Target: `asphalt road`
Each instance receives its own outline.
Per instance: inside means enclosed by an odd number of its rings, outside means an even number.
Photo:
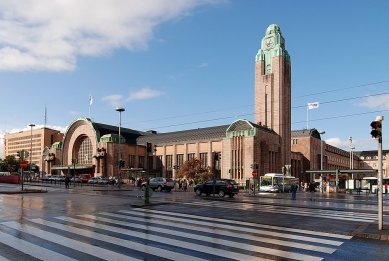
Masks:
[[[309,194],[299,192],[296,200],[290,200],[290,194],[262,194],[251,196],[246,193],[241,193],[232,199],[206,196],[196,197],[191,187],[188,191],[154,192],[149,204],[144,204],[143,192],[136,187],[126,184],[120,189],[115,186],[78,186],[67,189],[63,186],[46,184],[36,186],[24,185],[26,192],[45,192],[34,193],[0,194],[0,260],[90,260],[131,260],[127,257],[142,260],[183,260],[189,257],[197,260],[388,260],[389,254],[388,241],[365,238],[372,234],[389,235],[388,230],[378,232],[377,197],[373,195],[344,195],[318,194],[315,201],[309,201]],[[384,196],[384,228],[388,228],[389,196]],[[20,192],[20,187],[8,184],[0,184],[0,192]],[[366,237],[354,236],[359,231],[366,231]],[[129,231],[124,236],[122,231]],[[59,246],[66,245],[66,250]]]

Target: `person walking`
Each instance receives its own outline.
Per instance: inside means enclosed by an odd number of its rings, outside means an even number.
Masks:
[[[184,179],[183,184],[183,190],[185,190],[186,192],[188,185],[188,183],[186,179]]]
[[[69,183],[70,179],[68,175],[66,175],[65,178],[65,187],[68,188],[69,188]]]
[[[292,198],[292,200],[296,200],[296,195],[298,188],[298,186],[295,181],[291,186]]]
[[[313,181],[309,184],[310,198],[311,202],[312,200],[315,201],[315,199],[316,185],[314,181]]]

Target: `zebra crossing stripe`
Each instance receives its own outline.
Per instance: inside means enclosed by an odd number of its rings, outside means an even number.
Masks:
[[[270,244],[279,245],[313,251],[331,254],[337,250],[334,248],[322,247],[315,245],[310,245],[306,243],[298,243],[284,240],[280,240],[267,237],[261,237],[250,235],[236,233],[230,226],[228,230],[219,228],[212,224],[207,223],[201,225],[201,231],[211,233],[219,233],[224,235],[222,236],[229,236],[242,239],[248,240],[255,241],[259,243],[266,243]],[[198,230],[198,225],[193,224],[189,223],[187,219],[181,219],[180,223],[185,223],[185,225],[180,225],[177,221],[179,220],[173,220],[167,221],[169,219],[164,219],[165,221],[157,221],[157,217],[153,217],[153,223],[156,224],[174,226],[174,228],[179,228],[188,229],[189,227],[194,230]],[[116,217],[124,219],[133,220],[144,221],[145,214],[141,216],[143,217],[138,218],[131,216],[109,213],[105,212],[103,213],[98,213],[105,216]],[[192,238],[190,235],[189,237],[185,231],[185,233],[169,229],[161,232],[178,236]],[[255,233],[258,231],[256,230],[252,230],[251,228],[250,232]],[[196,235],[196,239],[198,238]],[[238,231],[241,232],[241,230]]]
[[[309,234],[317,236],[322,236],[343,239],[351,239],[352,236],[333,234],[322,232],[309,231],[291,228],[287,228],[275,226],[259,224],[251,223],[242,221],[232,220],[233,224],[238,225],[247,226],[251,228],[238,227],[238,231],[250,232],[254,229],[263,228],[265,229],[280,230],[283,232],[288,232],[287,234],[268,231],[269,230],[265,230],[265,233],[280,237],[286,237],[290,239],[293,239],[311,242],[312,237],[299,236],[293,234],[298,233]],[[224,219],[215,218],[178,213],[174,213],[174,217],[168,217],[165,215],[171,215],[173,213],[159,210],[150,210],[140,209],[137,211],[146,212],[152,212],[158,214],[154,217],[162,219],[167,218],[175,221],[175,216],[180,216],[184,218],[191,218],[202,219],[206,221],[211,221],[215,222],[214,226],[221,226],[227,229],[232,229],[231,226],[222,225],[216,222],[226,222],[226,220]],[[340,246],[343,242],[332,240],[328,240],[317,238],[315,242],[325,244],[331,245]],[[205,222],[199,221],[190,221],[200,225],[208,225],[210,224]],[[124,210],[118,212],[122,213],[129,213],[133,211]],[[164,213],[164,216],[160,215]]]
[[[32,222],[47,226],[79,235],[94,239],[96,238],[102,241],[110,243],[119,245],[134,250],[147,253],[153,255],[163,258],[171,259],[173,254],[178,260],[199,261],[204,260],[199,258],[178,253],[172,253],[172,251],[168,251],[163,249],[145,245],[139,243],[117,238],[99,233],[90,231],[86,231],[82,229],[76,228],[69,226],[53,222],[40,219],[33,219]],[[63,217],[57,217],[61,220],[71,221],[71,219],[67,219]],[[81,221],[78,220],[72,220],[80,225]],[[130,260],[130,257],[127,257],[127,260]],[[107,260],[112,260],[112,257],[109,259]],[[134,232],[130,232],[131,235]]]
[[[1,256],[0,257],[0,261],[12,261]]]
[[[194,244],[189,242],[185,242],[181,240],[172,239],[161,236],[151,235],[153,234],[141,233],[136,231],[130,230],[124,230],[121,228],[96,223],[68,217],[55,217],[58,219],[83,225],[88,227],[101,229],[121,234],[156,242],[161,242],[165,244],[196,251],[203,252],[214,255],[221,256],[228,256],[228,258],[239,260],[258,260],[258,257],[243,254],[230,251],[224,249],[220,249],[201,245]],[[283,251],[286,254],[285,257],[294,259],[299,260],[321,260],[323,259],[312,256],[307,256],[299,254],[291,253]],[[122,222],[115,220],[111,220],[111,223],[118,224],[125,226],[129,228],[141,228],[147,230],[151,230],[149,225],[130,224],[127,222]],[[86,215],[79,215],[82,217],[91,218],[89,219],[104,221],[100,218],[95,216],[84,214]],[[221,242],[220,239],[214,238],[209,238],[209,242],[214,244],[218,244]],[[250,251],[254,251],[253,248],[254,247],[256,252],[259,250],[259,253],[266,253],[261,251],[262,247],[258,247],[253,245]],[[152,230],[156,232],[156,228],[153,227]],[[104,222],[108,222],[105,219]],[[271,252],[270,250],[265,252]],[[301,259],[302,256],[305,259]]]
[[[14,248],[19,250],[20,251],[26,251],[25,253],[42,260],[51,260],[76,261],[76,260],[58,253],[33,244],[29,242],[23,240],[2,232],[0,232],[0,242]],[[2,257],[0,256],[0,260],[9,260],[7,259],[1,259]],[[13,223],[11,222],[7,222],[7,224]],[[21,226],[19,225],[15,225],[19,227]]]
[[[125,261],[134,260],[138,260],[125,255],[120,254],[115,252],[88,244],[62,236],[49,232],[26,225],[20,224],[14,221],[1,223],[6,226],[25,233],[30,234],[43,239],[68,247],[70,247],[81,252],[94,256],[108,260]],[[39,254],[36,258],[42,259],[42,254],[44,253],[53,252],[47,249],[40,248]],[[64,257],[56,258],[46,258],[43,260],[75,260],[62,255]],[[27,249],[25,253],[30,254],[31,247]],[[16,248],[22,251],[25,251],[25,249],[20,249],[20,246],[16,247]],[[34,244],[33,248],[37,246]],[[15,241],[16,238],[12,239]],[[49,221],[44,221],[45,223]]]
[[[283,210],[282,214],[286,214],[312,217],[313,216],[328,218],[341,220],[354,221],[372,222],[376,221],[376,215],[372,214],[368,214],[364,213],[362,216],[358,216],[358,214],[352,212],[340,211],[330,210],[332,211],[320,210],[315,211],[317,212],[290,209],[290,207],[283,207],[282,206]],[[198,205],[207,206],[228,208],[232,208],[229,204],[218,203],[196,202],[197,203],[191,202],[186,202],[181,204],[194,205]],[[275,210],[280,211],[280,209],[273,206],[267,206],[261,205],[261,207],[255,210],[264,212],[271,213],[275,211]],[[248,209],[241,206],[236,207],[242,209]],[[236,209],[235,205],[233,208],[235,209]]]

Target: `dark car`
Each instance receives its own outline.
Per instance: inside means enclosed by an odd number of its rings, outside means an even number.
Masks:
[[[229,179],[218,179],[214,180],[210,180],[202,184],[199,184],[194,187],[194,191],[198,197],[202,194],[206,194],[208,196],[213,193],[213,189],[215,184],[215,193],[219,195],[219,197],[223,197],[226,195],[230,196],[228,197],[233,197],[240,192],[239,191],[238,185],[235,180]]]

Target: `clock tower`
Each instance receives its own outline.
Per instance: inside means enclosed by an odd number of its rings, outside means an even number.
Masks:
[[[291,62],[290,57],[285,47],[285,41],[281,33],[280,26],[273,24],[267,28],[266,33],[262,40],[261,47],[258,52],[255,59],[255,118],[255,123],[273,129],[279,136],[280,150],[274,153],[278,154],[277,159],[279,161],[277,165],[280,166],[279,173],[284,165],[289,165],[291,161],[291,69]]]

